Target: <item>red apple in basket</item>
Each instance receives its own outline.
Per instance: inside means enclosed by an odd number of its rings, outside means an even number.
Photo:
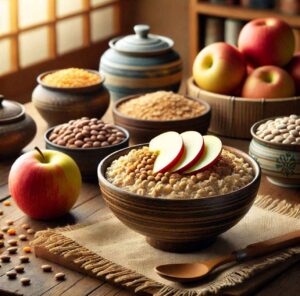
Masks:
[[[159,135],[152,139],[149,144],[149,150],[158,153],[158,155],[154,163],[153,170],[154,173],[161,173],[166,172],[172,168],[179,160],[184,153],[184,149],[183,140],[179,133],[171,131],[170,132],[166,132]]]
[[[196,164],[195,164],[190,168],[184,171],[184,174],[188,174],[200,172],[214,165],[217,161],[221,153],[222,149],[222,144],[221,140],[217,137],[211,135],[207,135],[203,137],[204,139],[204,151],[202,155]]]
[[[244,55],[248,63],[257,66],[268,65],[285,66],[291,59],[295,50],[295,38],[291,27],[284,21],[278,18],[262,18],[260,19],[256,19],[247,23],[241,30],[238,41],[238,48]]]
[[[57,151],[47,150],[37,150],[28,152],[19,157],[14,163],[11,168],[8,181],[10,193],[13,198],[20,209],[30,217],[38,219],[49,219],[61,216],[67,213],[72,207],[76,201],[79,195],[81,186],[81,175],[78,166],[72,158],[65,154]]]
[[[193,76],[196,83],[199,87],[205,90],[221,94],[232,94],[239,86],[246,74],[246,64],[244,58],[237,48],[223,42],[217,42],[219,43],[214,43],[206,47],[200,51],[195,60],[193,66]]]
[[[278,67],[274,66],[264,66],[256,69],[248,76],[244,84],[242,91],[242,97],[251,98],[280,98],[291,97],[295,95],[295,87],[294,82],[291,76],[284,70]]]
[[[293,78],[295,83],[296,93],[298,95],[300,95],[300,52],[298,52],[292,59],[286,68],[288,72],[292,77]]]
[[[173,172],[181,173],[194,165],[199,159],[204,151],[204,141],[202,136],[199,132],[193,131],[187,131],[185,132],[180,134],[183,140],[184,146],[184,152],[179,161],[174,165],[170,171]]]

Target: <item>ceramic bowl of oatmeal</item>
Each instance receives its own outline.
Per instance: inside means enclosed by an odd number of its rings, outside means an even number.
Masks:
[[[255,123],[251,128],[252,140],[249,147],[249,154],[257,160],[260,165],[262,172],[266,175],[268,180],[272,183],[279,186],[292,188],[296,188],[300,187],[300,115],[294,114],[286,116],[279,116],[265,119]]]
[[[119,220],[133,230],[145,236],[148,243],[153,247],[167,251],[178,252],[184,252],[202,248],[207,246],[215,240],[217,236],[229,229],[239,222],[252,206],[259,187],[261,174],[259,166],[255,160],[247,154],[235,148],[223,146],[222,152],[217,162],[209,168],[199,173],[187,175],[169,172],[154,174],[152,170],[154,162],[157,156],[154,152],[149,151],[147,144],[140,144],[116,152],[103,159],[98,168],[98,177],[102,195],[108,206]]]
[[[137,144],[149,142],[152,138],[164,132],[171,130],[179,133],[188,130],[195,130],[205,135],[210,123],[211,113],[211,109],[208,103],[199,99],[196,99],[172,92],[164,91],[158,91],[152,93],[142,94],[126,97],[115,102],[112,108],[114,123],[128,130],[131,136],[131,144]]]

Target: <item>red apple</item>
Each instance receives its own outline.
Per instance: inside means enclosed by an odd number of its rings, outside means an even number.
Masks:
[[[300,95],[300,52],[298,52],[292,59],[288,65],[287,68],[288,73],[291,75],[294,80],[296,89],[296,94],[299,95]]]
[[[149,150],[154,152],[158,152],[158,155],[154,163],[153,170],[154,173],[161,173],[166,172],[172,168],[179,160],[184,152],[183,140],[179,133],[171,131],[170,132],[166,132],[159,135],[151,140],[149,144]]]
[[[224,42],[219,42],[210,45],[201,50],[194,61],[193,68],[193,76],[195,81],[198,86],[205,90],[221,94],[232,94],[239,86],[246,74],[246,65],[243,56],[238,50],[238,49]]]
[[[211,135],[207,135],[203,137],[204,139],[204,145],[205,145],[203,154],[202,155],[195,165],[188,169],[184,171],[184,174],[198,173],[199,172],[209,168],[210,167],[214,165],[217,161],[221,153],[222,149],[222,144],[221,140],[217,137]]]
[[[248,98],[280,98],[291,97],[295,95],[295,87],[294,82],[291,76],[284,70],[278,67],[274,66],[264,66],[256,69],[248,76],[244,84],[242,91],[242,96]]]
[[[262,18],[260,19],[256,19],[247,23],[241,30],[238,41],[238,47],[245,57],[248,63],[257,66],[268,65],[285,66],[291,59],[295,50],[295,38],[291,27],[285,22],[277,18]]]
[[[81,184],[81,175],[78,167],[74,160],[67,155],[57,151],[48,150],[36,151],[35,150],[24,154],[15,161],[11,168],[8,181],[10,193],[13,198],[20,209],[30,217],[38,219],[49,219],[61,216],[67,213],[73,206],[79,195]]]
[[[194,131],[188,131],[180,134],[183,140],[184,148],[184,152],[179,161],[174,165],[170,171],[180,173],[186,170],[194,165],[199,159],[204,151],[204,143],[202,135],[198,132]]]

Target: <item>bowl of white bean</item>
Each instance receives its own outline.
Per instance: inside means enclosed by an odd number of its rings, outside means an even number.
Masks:
[[[300,115],[292,114],[293,115],[268,118],[255,123],[251,128],[252,140],[249,147],[249,154],[257,160],[263,172],[267,177],[270,182],[279,186],[288,187],[300,187]]]

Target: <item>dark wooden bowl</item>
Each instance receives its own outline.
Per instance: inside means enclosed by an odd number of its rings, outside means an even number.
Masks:
[[[137,95],[129,96],[114,102],[112,111],[113,115],[114,123],[118,125],[123,127],[129,131],[131,139],[131,144],[137,144],[149,142],[152,138],[164,132],[170,131],[175,131],[180,133],[189,130],[194,130],[198,131],[203,134],[206,134],[210,123],[211,113],[211,109],[209,104],[201,100],[188,97],[186,98],[193,100],[202,104],[207,108],[200,116],[188,119],[176,120],[165,121],[155,120],[143,120],[130,117],[118,111],[118,106],[126,101],[130,100],[134,98],[142,96],[144,94],[139,94]]]
[[[46,148],[49,149],[59,151],[64,153],[68,155],[75,160],[80,170],[82,177],[83,181],[96,182],[97,180],[97,168],[100,161],[107,156],[114,152],[124,148],[128,147],[129,141],[129,134],[127,130],[121,127],[116,127],[125,133],[126,137],[123,141],[118,144],[108,146],[104,147],[94,148],[71,148],[59,145],[53,143],[49,140],[49,136],[53,130],[56,126],[47,130],[45,134],[44,133],[44,137],[46,144]]]
[[[256,196],[259,187],[261,174],[259,166],[255,160],[245,153],[232,147],[223,146],[228,150],[245,159],[251,166],[255,173],[255,177],[249,184],[242,188],[233,192],[227,194],[198,199],[177,199],[155,198],[148,196],[142,196],[124,190],[113,185],[106,179],[105,174],[108,166],[116,159],[123,155],[127,154],[130,150],[141,147],[146,144],[142,144],[120,150],[108,156],[102,160],[98,167],[98,177],[102,195],[108,206],[119,220],[133,230],[145,236],[148,243],[156,248],[168,251],[179,252],[184,252],[203,248],[215,240],[217,236],[226,231],[238,223],[241,219],[248,211],[252,205]]]

